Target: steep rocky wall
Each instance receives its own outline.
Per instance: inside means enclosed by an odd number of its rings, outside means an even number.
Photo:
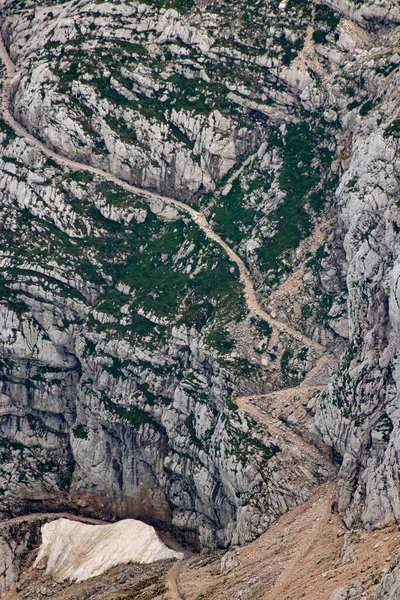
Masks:
[[[41,526],[45,523],[52,519],[51,517],[43,515],[24,519],[10,523],[2,524],[0,528],[0,566],[1,570],[0,581],[0,594],[3,598],[4,593],[18,580],[23,562],[31,551],[39,546],[41,542]]]
[[[373,526],[398,519],[397,414],[397,254],[400,223],[398,216],[398,35],[396,6],[333,2],[244,3],[185,9],[179,3],[81,2],[50,6],[46,3],[0,3],[5,16],[1,29],[16,68],[11,84],[11,105],[16,118],[53,149],[148,188],[198,203],[213,226],[248,265],[262,301],[285,322],[289,321],[338,353],[349,343],[336,376],[317,405],[316,422],[340,462],[339,506],[348,521]],[[133,196],[83,171],[64,169],[22,141],[2,122],[2,310],[2,500],[3,514],[67,505],[100,516],[134,516],[171,525],[187,539],[207,548],[247,540],[262,532],[278,514],[307,498],[313,485],[331,474],[324,459],[304,469],[297,451],[282,453],[278,441],[235,408],[234,395],[296,386],[314,366],[318,354],[292,337],[249,318],[236,268],[217,245],[209,242],[185,214],[161,202]],[[274,308],[267,300],[301,270],[295,292]],[[315,249],[312,238],[324,218],[332,224]],[[288,299],[293,313],[282,309]]]
[[[384,575],[382,580],[376,591],[375,600],[395,600],[399,596],[400,592],[399,555],[394,562],[393,562],[388,570],[388,572]]]
[[[287,508],[305,500],[314,484],[332,475],[325,458],[304,470],[303,459],[295,452],[282,452],[277,442],[251,419],[238,413],[231,396],[236,386],[282,386],[285,374],[277,372],[273,360],[260,364],[269,346],[250,360],[235,352],[236,339],[224,328],[233,322],[239,336],[243,330],[254,347],[258,330],[247,318],[235,268],[214,244],[209,244],[187,217],[157,201],[133,197],[81,172],[61,169],[13,135],[3,123],[2,218],[3,232],[2,327],[2,516],[38,510],[70,508],[91,515],[110,518],[137,517],[171,527],[190,542],[205,547],[250,539]],[[275,350],[280,357],[289,343],[293,349],[292,367],[302,373],[312,368],[316,355],[312,348],[308,356],[290,335],[281,334]]]
[[[195,545],[208,548],[252,539],[283,511],[308,497],[313,486],[334,474],[325,457],[305,463],[295,446],[285,444],[236,409],[234,392],[263,391],[300,383],[322,352],[283,331],[273,333],[272,327],[248,316],[236,269],[217,244],[210,243],[185,214],[159,200],[134,196],[85,172],[67,170],[20,140],[2,121],[2,309],[3,335],[2,515],[67,507],[93,515],[111,518],[132,516],[169,526]],[[124,178],[186,199],[200,193],[209,215],[213,199],[205,194],[222,181],[214,219],[223,236],[251,257],[249,238],[270,239],[276,230],[280,236],[272,263],[266,252],[258,277],[269,288],[286,275],[278,256],[295,257],[296,247],[313,229],[305,202],[312,188],[321,189],[322,204],[333,188],[321,162],[330,160],[335,141],[323,139],[327,124],[318,127],[318,144],[306,142],[313,120],[304,128],[294,125],[278,131],[270,145],[260,140],[272,134],[265,122],[266,98],[257,85],[247,107],[254,74],[274,84],[265,88],[276,100],[281,116],[298,102],[296,93],[309,79],[287,68],[300,50],[302,36],[295,30],[311,11],[291,7],[288,33],[269,33],[277,45],[275,56],[251,59],[255,43],[259,57],[264,54],[263,20],[274,10],[283,26],[289,23],[273,6],[263,7],[256,38],[243,17],[257,7],[239,6],[233,11],[223,4],[205,20],[197,13],[131,3],[83,2],[55,6],[29,2],[20,7],[4,1],[2,32],[17,69],[11,84],[11,107],[17,119],[59,153],[97,165]],[[232,167],[256,149],[252,168],[241,172],[239,199],[258,204],[255,234],[242,210],[236,224],[240,233],[229,231],[229,210]],[[305,175],[318,164],[319,176],[300,187],[289,239],[280,225],[283,201],[288,202],[298,182],[291,167],[303,157]],[[96,52],[98,62],[94,66],[90,53]],[[236,26],[240,40],[231,35]]]
[[[331,444],[343,459],[338,493],[339,509],[345,513],[348,524],[360,522],[367,527],[384,525],[399,519],[398,472],[398,348],[398,302],[397,279],[400,241],[399,214],[398,114],[399,56],[395,51],[387,52],[386,59],[390,64],[382,64],[382,54],[374,50],[370,62],[357,63],[342,76],[351,75],[351,83],[362,80],[364,92],[361,114],[357,117],[353,111],[343,117],[343,128],[351,142],[351,146],[342,163],[345,170],[336,194],[338,208],[345,231],[344,244],[348,264],[347,279],[350,344],[342,359],[338,372],[321,401],[317,413],[317,424]],[[337,96],[333,85],[330,89],[331,96]]]

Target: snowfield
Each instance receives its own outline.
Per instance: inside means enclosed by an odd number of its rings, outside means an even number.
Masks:
[[[34,568],[46,568],[46,575],[51,575],[57,581],[67,580],[80,582],[99,575],[118,565],[132,562],[147,564],[160,560],[171,559],[184,559],[184,554],[170,549],[159,539],[153,527],[139,521],[131,519],[120,521],[114,524],[100,525],[91,525],[72,521],[64,518],[45,524],[42,528],[42,541],[37,558],[34,564]]]

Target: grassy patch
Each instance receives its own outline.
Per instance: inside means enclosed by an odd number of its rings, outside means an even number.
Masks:
[[[400,119],[396,119],[387,127],[385,129],[383,134],[385,138],[393,137],[396,138],[400,137]]]
[[[77,424],[72,430],[73,434],[76,438],[83,439],[88,439],[89,433],[85,425],[81,424]]]
[[[206,340],[208,344],[214,348],[219,352],[223,354],[227,354],[233,349],[235,345],[234,340],[230,339],[228,332],[224,329],[222,327],[213,329],[206,337]]]
[[[374,106],[374,102],[372,100],[368,100],[362,105],[359,111],[360,116],[365,116],[371,111]]]

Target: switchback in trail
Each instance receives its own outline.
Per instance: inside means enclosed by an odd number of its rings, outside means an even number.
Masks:
[[[16,134],[24,138],[27,143],[33,145],[46,155],[61,165],[76,170],[86,171],[113,183],[134,194],[157,199],[169,205],[174,206],[188,214],[204,233],[206,237],[219,245],[237,266],[244,289],[246,303],[250,314],[268,322],[280,332],[285,332],[301,343],[314,349],[319,355],[327,353],[326,348],[306,336],[289,325],[273,318],[265,312],[258,302],[250,274],[243,261],[227,243],[214,231],[203,213],[180,201],[143,188],[139,188],[99,168],[83,163],[75,161],[52,150],[31,134],[19,123],[15,119],[12,114],[10,104],[10,83],[14,74],[14,65],[9,56],[2,40],[0,38],[0,55],[7,72],[7,77],[4,83],[2,93],[2,111],[4,119],[12,128]],[[242,171],[239,167],[236,176]]]

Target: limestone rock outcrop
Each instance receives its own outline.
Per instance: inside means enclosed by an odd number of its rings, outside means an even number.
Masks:
[[[1,164],[0,178],[2,243],[0,256],[1,438],[0,506],[3,516],[64,507],[97,517],[142,518],[166,524],[187,541],[204,549],[245,542],[262,533],[277,516],[308,498],[314,486],[335,473],[327,455],[307,465],[297,443],[280,445],[279,422],[266,429],[238,408],[234,397],[295,388],[309,377],[312,385],[322,387],[340,357],[338,370],[317,401],[304,402],[340,467],[337,500],[346,522],[373,528],[399,520],[399,274],[400,223],[399,204],[399,9],[396,2],[327,0],[314,6],[307,2],[200,2],[74,1],[59,3],[1,1],[1,33],[15,66],[8,98],[14,118],[49,148],[79,165],[74,171],[19,137],[4,120],[0,120]],[[243,262],[272,321],[251,316],[235,262],[230,261],[221,244],[211,241],[182,208],[123,188],[80,167],[94,165],[122,179],[193,205]],[[304,436],[308,442],[317,438],[315,428]]]

